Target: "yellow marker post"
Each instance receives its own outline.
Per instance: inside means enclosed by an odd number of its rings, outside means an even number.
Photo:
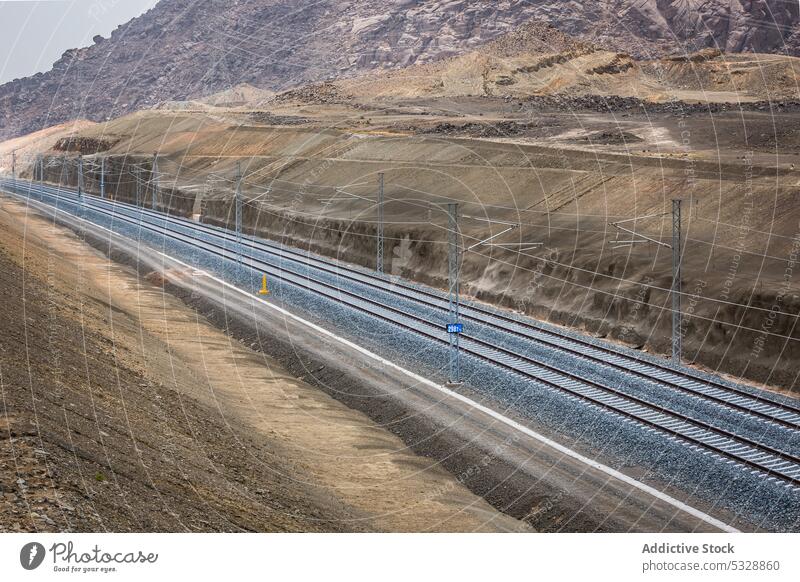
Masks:
[[[267,285],[267,276],[263,275],[262,283],[262,287],[260,291],[259,290],[259,295],[266,296],[264,295],[269,295],[269,291]]]

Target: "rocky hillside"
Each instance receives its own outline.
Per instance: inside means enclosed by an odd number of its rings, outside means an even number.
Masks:
[[[582,107],[573,98],[593,97],[601,99],[601,110],[605,111],[618,98],[631,98],[650,104],[678,101],[690,103],[735,103],[774,101],[797,101],[800,78],[800,58],[773,54],[727,54],[715,49],[705,49],[699,52],[653,60],[638,60],[625,53],[604,50],[585,43],[567,42],[570,38],[548,25],[530,22],[513,33],[468,53],[431,63],[415,65],[398,70],[380,71],[320,84],[312,84],[284,92],[273,99],[274,103],[348,103],[356,101],[364,103],[477,96],[521,99],[556,96],[564,108]],[[552,40],[542,47],[541,37]]]
[[[800,49],[799,8],[797,2],[782,0],[582,0],[578,2],[543,2],[547,20],[569,33],[582,35],[616,50],[622,50],[640,58],[652,58],[667,53],[693,52],[705,48],[716,48],[728,52],[784,53],[797,55]],[[572,8],[577,4],[580,10]]]
[[[728,51],[795,52],[800,46],[797,3],[780,0],[441,0],[320,0],[312,3],[296,0],[163,0],[150,12],[119,27],[108,40],[97,36],[94,46],[67,51],[49,72],[0,86],[0,138],[31,132],[69,119],[84,118],[99,121],[167,101],[200,98],[245,83],[261,89],[279,90],[310,82],[433,61],[469,51],[534,18],[548,22],[574,37],[638,56],[718,46]]]

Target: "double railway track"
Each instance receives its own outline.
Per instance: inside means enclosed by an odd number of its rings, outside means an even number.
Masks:
[[[252,237],[238,237],[230,231],[126,204],[86,196],[83,208],[118,222],[122,222],[168,240],[184,243],[225,261],[238,261],[246,268],[266,273],[296,288],[384,322],[443,346],[447,345],[448,337],[443,327],[417,311],[441,313],[443,320],[447,312],[447,300],[434,290],[404,283]],[[779,480],[789,487],[800,490],[800,458],[788,451],[737,433],[735,429],[682,412],[656,401],[580,375],[539,358],[495,344],[469,333],[470,325],[460,342],[464,353],[509,373],[592,405],[649,430],[654,430],[688,446],[736,463],[771,480]],[[753,422],[778,427],[791,439],[800,438],[800,407],[700,376],[692,372],[638,359],[620,349],[581,339],[474,304],[465,304],[461,315],[466,322],[527,342],[535,342],[563,355],[613,370],[632,379],[654,383],[661,389],[749,418]],[[14,187],[6,181],[2,185],[17,196],[35,198],[45,203],[77,214],[81,207],[74,191],[41,184],[19,183]],[[365,288],[374,292],[371,298],[357,291]]]

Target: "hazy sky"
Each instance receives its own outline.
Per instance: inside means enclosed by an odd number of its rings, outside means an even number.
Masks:
[[[0,83],[51,69],[52,65],[67,49],[91,45],[93,36],[98,34],[108,37],[117,26],[144,12],[156,4],[158,0],[0,0]]]

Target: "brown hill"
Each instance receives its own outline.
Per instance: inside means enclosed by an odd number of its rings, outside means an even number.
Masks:
[[[59,141],[84,131],[90,131],[95,128],[96,124],[85,120],[75,120],[77,121],[63,123],[23,136],[0,143],[0,172],[10,172],[11,168],[12,152],[16,152],[19,163],[18,172],[22,171],[23,167],[27,166],[38,153],[49,150]]]
[[[358,99],[364,101],[470,96],[509,97],[522,98],[537,95],[590,95],[631,97],[654,102],[677,100],[711,102],[732,102],[766,100],[791,100],[800,98],[800,58],[763,54],[725,54],[713,48],[687,55],[642,62],[627,54],[605,50],[573,40],[549,25],[532,23],[511,34],[467,54],[434,63],[414,66],[397,71],[377,72],[325,85],[326,92],[335,91],[340,99]],[[313,101],[313,86],[301,91],[291,92],[283,97],[299,96],[306,102]]]

